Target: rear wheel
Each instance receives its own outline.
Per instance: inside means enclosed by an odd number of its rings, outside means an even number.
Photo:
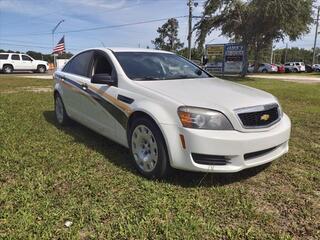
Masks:
[[[298,73],[298,69],[294,68],[293,71],[294,73]]]
[[[169,163],[168,156],[164,139],[161,132],[157,126],[154,122],[146,118],[140,118],[133,121],[131,128],[130,127],[129,140],[130,150],[136,167],[139,172],[145,177],[150,179],[161,178],[167,175],[170,171],[171,167]]]
[[[13,72],[13,67],[10,65],[4,65],[3,68],[3,72],[7,74],[9,74]]]
[[[56,119],[59,124],[63,126],[70,124],[71,120],[67,114],[67,113],[64,106],[61,96],[58,94],[56,94],[55,97],[55,113]]]
[[[262,72],[263,73],[267,73],[268,72],[267,69],[263,69]]]
[[[46,67],[42,65],[40,65],[37,67],[37,71],[40,73],[45,73],[46,69]]]

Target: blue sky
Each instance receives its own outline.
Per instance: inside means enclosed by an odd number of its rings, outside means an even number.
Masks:
[[[66,31],[105,26],[109,26],[180,16],[184,16],[188,14],[187,0],[56,0],[52,1],[36,0],[0,0],[0,48],[23,51],[32,50],[48,53],[52,50],[52,36],[50,33],[52,29],[61,19],[65,20],[58,29],[55,35],[55,42],[56,44]],[[144,47],[148,46],[152,47],[151,40],[157,36],[156,29],[166,21],[164,21],[118,28],[107,28],[93,31],[65,33],[66,45],[66,49],[74,53],[83,49],[93,47],[109,46],[130,47]],[[286,42],[288,42],[289,47],[295,46],[309,49],[313,47],[314,33],[314,26],[312,26],[310,33],[304,36],[299,40],[295,42],[286,41],[275,44],[280,48],[285,47]],[[180,39],[187,44],[187,18],[179,18],[179,23],[180,27],[179,32]],[[211,35],[207,37],[207,42],[214,43],[221,43],[228,42],[228,39],[221,37],[219,31],[214,31]],[[194,9],[194,15],[201,15],[203,0],[198,0],[199,6]]]

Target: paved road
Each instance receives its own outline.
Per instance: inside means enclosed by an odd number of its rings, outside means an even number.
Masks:
[[[254,74],[250,75],[247,75],[247,77],[251,78],[255,78],[272,79],[276,79],[284,81],[296,82],[301,83],[310,83],[308,84],[320,83],[320,78],[318,77],[309,76],[301,75],[302,76],[294,75],[287,75],[289,74],[279,76],[281,75],[268,74],[270,75],[264,74]]]

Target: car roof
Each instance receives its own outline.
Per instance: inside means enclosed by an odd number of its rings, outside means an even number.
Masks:
[[[172,53],[167,51],[161,50],[152,49],[148,48],[150,49],[144,48],[129,48],[117,47],[113,47],[111,48],[107,48],[110,50],[114,52],[146,52],[163,53]]]
[[[116,47],[107,47],[103,48],[94,48],[86,49],[82,51],[81,52],[89,50],[103,50],[101,51],[111,50],[113,52],[147,52],[160,53],[164,53],[175,54],[173,53],[168,51],[152,49],[140,48],[134,48]]]
[[[0,54],[20,54],[18,53],[11,53],[5,52],[1,52]]]

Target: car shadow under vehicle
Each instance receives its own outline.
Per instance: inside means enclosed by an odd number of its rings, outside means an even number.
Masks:
[[[73,137],[74,141],[85,145],[89,148],[97,151],[116,166],[126,170],[134,174],[140,174],[135,169],[128,149],[102,136],[79,123],[73,122],[71,126],[61,127],[56,121],[54,111],[44,111],[43,115],[46,121],[65,133]],[[256,175],[270,166],[270,164],[266,164],[260,166],[244,170],[237,173],[205,173],[191,172],[179,170],[174,170],[171,174],[161,181],[169,184],[178,185],[184,187],[194,187],[199,186],[206,187],[227,185],[236,182],[240,182]]]

